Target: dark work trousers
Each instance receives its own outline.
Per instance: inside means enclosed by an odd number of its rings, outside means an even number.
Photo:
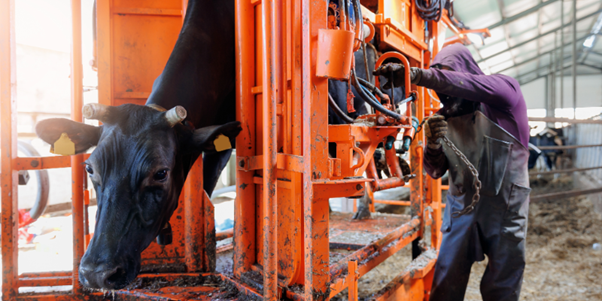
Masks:
[[[478,170],[482,185],[480,201],[472,212],[455,218],[452,214],[471,204],[474,193],[474,178],[466,166],[451,149],[444,145],[444,151],[449,167],[450,184],[442,227],[443,238],[436,266],[430,301],[448,300],[463,300],[470,274],[472,264],[476,261],[482,261],[487,254],[489,261],[480,286],[483,300],[518,300],[522,283],[525,264],[525,243],[530,187],[529,189],[527,166],[529,153],[527,149],[511,135],[486,117],[479,110],[474,113],[448,119],[448,137]]]

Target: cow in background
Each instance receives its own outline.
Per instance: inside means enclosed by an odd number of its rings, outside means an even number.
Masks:
[[[539,150],[538,148],[542,146],[560,146],[565,145],[565,140],[563,136],[564,128],[545,128],[543,131],[529,138],[529,144],[535,146],[537,150],[532,147],[529,148],[530,154],[528,164],[528,168],[531,169],[535,167],[540,156],[543,155],[543,160],[548,170],[554,170],[561,164],[559,163],[560,157],[565,153],[561,150]]]

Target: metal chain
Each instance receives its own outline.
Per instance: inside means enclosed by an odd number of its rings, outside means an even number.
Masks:
[[[476,205],[480,199],[480,190],[482,185],[480,180],[478,179],[479,174],[477,170],[474,166],[466,157],[447,137],[443,137],[442,139],[445,143],[461,160],[465,164],[466,164],[474,178],[474,184],[473,184],[475,192],[472,198],[472,203],[461,211],[457,211],[452,213],[452,217],[458,217],[469,213],[473,211]]]
[[[458,217],[469,213],[473,211],[476,205],[480,199],[480,192],[482,185],[481,181],[479,179],[479,174],[477,170],[474,166],[466,157],[453,143],[449,138],[444,136],[442,139],[445,144],[452,150],[469,169],[474,178],[474,187],[475,193],[472,198],[472,203],[460,211],[453,212],[452,215],[454,217]],[[430,117],[427,117],[421,122],[416,131],[413,138],[422,130],[424,125]]]

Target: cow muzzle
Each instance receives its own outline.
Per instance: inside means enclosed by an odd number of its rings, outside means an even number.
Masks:
[[[95,265],[90,264],[83,260],[79,269],[79,280],[85,287],[100,289],[120,289],[126,286],[131,281],[128,277],[128,272],[125,266],[120,264],[114,265],[103,264]]]

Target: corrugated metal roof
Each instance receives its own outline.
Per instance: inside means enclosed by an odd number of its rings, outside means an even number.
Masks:
[[[490,28],[491,35],[482,46],[473,45],[469,47],[483,70],[487,73],[500,73],[515,77],[522,85],[546,75],[564,65],[566,74],[570,74],[572,43],[572,15],[573,0],[455,0],[454,5],[455,17],[471,28]],[[577,0],[577,74],[601,73],[602,69],[602,34],[596,34],[595,28],[596,21],[602,28],[602,0]],[[596,36],[593,46],[589,48],[583,46],[584,41],[591,35]],[[564,3],[564,24],[561,20],[562,3]],[[561,43],[561,35],[564,35],[564,48]],[[561,48],[564,58],[560,59]]]

